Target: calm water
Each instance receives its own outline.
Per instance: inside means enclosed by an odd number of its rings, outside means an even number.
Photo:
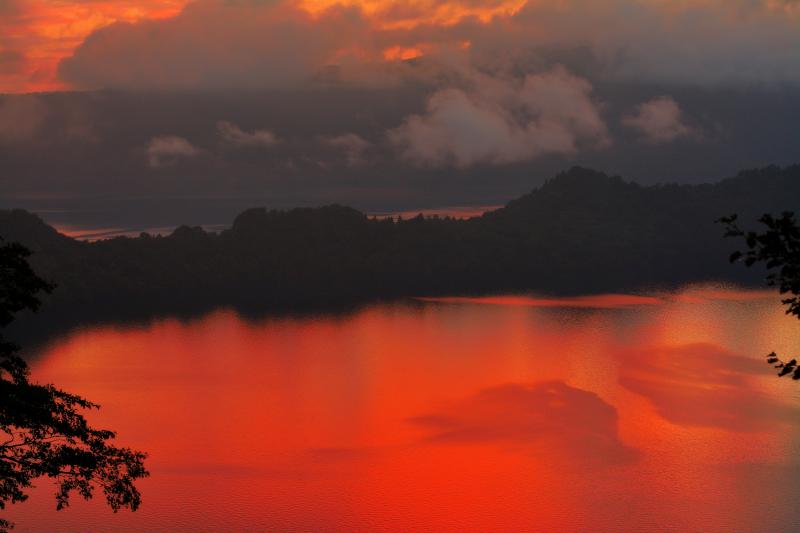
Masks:
[[[152,476],[140,484],[145,500],[139,512],[113,514],[99,499],[56,513],[50,484],[43,479],[29,501],[6,512],[21,531],[389,531],[797,531],[800,526],[800,384],[774,378],[762,357],[770,351],[800,352],[800,322],[785,316],[775,294],[697,287],[677,294],[647,297],[605,296],[559,300],[516,297],[429,300],[371,307],[350,315],[249,321],[225,310],[191,321],[168,319],[145,325],[88,328],[51,341],[36,357],[33,375],[103,404],[93,421],[118,430],[120,443],[149,451]]]

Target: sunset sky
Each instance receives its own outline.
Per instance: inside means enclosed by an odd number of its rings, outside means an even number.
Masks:
[[[800,533],[800,380],[798,322],[800,241],[792,233],[800,205],[800,0],[0,0],[0,533],[15,521],[22,531],[188,532],[193,531],[756,531]]]
[[[296,82],[331,64],[348,67],[353,78],[364,83],[386,81],[385,64],[419,56],[439,56],[454,61],[473,45],[479,54],[503,52],[485,61],[514,61],[536,46],[590,46],[608,59],[608,74],[705,81],[795,81],[800,74],[798,59],[798,3],[792,0],[448,0],[372,0],[230,1],[208,0],[0,0],[0,91],[11,93],[109,87],[170,87],[216,85],[273,86]],[[688,54],[682,59],[667,56],[684,51]],[[232,76],[228,81],[215,78],[217,73]]]
[[[0,57],[0,91],[13,93],[72,89],[73,85],[58,75],[58,65],[65,58],[72,56],[78,47],[94,32],[113,25],[144,24],[150,21],[161,21],[183,16],[180,12],[190,3],[182,0],[118,1],[106,2],[19,0],[4,0],[0,5],[3,36]],[[364,22],[374,29],[402,29],[409,30],[423,22],[436,22],[443,25],[456,23],[467,16],[476,16],[487,22],[494,15],[512,13],[520,8],[520,2],[505,3],[493,2],[486,5],[463,5],[455,3],[406,3],[402,5],[376,2],[346,2],[311,1],[281,4],[281,10],[299,17],[307,16],[311,25],[317,20],[324,24],[325,10],[346,8],[365,18]],[[230,3],[226,6],[199,1],[208,8],[234,10],[238,7],[258,11],[269,11],[263,22],[265,29],[279,19],[278,9],[265,7],[267,2],[255,3],[248,7],[241,3]],[[408,59],[423,52],[415,46],[392,45],[368,52],[382,54],[386,60]],[[333,59],[339,51],[332,46],[330,51]]]
[[[437,0],[194,0],[0,0],[0,121],[0,207],[22,207],[53,212],[88,211],[119,201],[118,216],[137,198],[152,201],[200,196],[219,208],[221,198],[228,202],[224,216],[209,222],[225,223],[233,212],[256,202],[280,206],[341,202],[374,212],[504,203],[572,165],[588,166],[644,183],[717,181],[750,167],[796,164],[800,146],[796,125],[800,117],[800,3],[794,0]],[[131,217],[155,211],[139,205]],[[173,204],[166,212],[185,212]]]

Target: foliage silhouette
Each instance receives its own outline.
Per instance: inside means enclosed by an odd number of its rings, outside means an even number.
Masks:
[[[86,499],[91,498],[97,486],[101,487],[108,503],[115,512],[121,508],[137,509],[140,503],[140,494],[134,484],[135,480],[149,475],[144,465],[145,454],[126,448],[120,448],[110,444],[115,435],[112,431],[92,428],[79,411],[99,406],[79,396],[65,392],[50,385],[40,385],[29,380],[29,368],[17,354],[19,348],[0,336],[0,448],[0,508],[27,499],[26,489],[30,488],[34,479],[45,476],[54,479],[57,485],[56,499],[59,510],[68,505],[71,494],[76,492]],[[18,312],[27,310],[35,311],[41,306],[37,294],[50,292],[54,287],[37,276],[28,263],[29,250],[18,244],[0,245],[0,327],[7,326]],[[0,518],[0,532],[8,531],[13,525],[8,521]]]
[[[744,231],[739,227],[736,214],[719,219],[726,227],[725,237],[744,238],[746,250],[733,252],[730,257],[731,262],[743,261],[746,266],[750,267],[758,263],[764,263],[768,271],[766,281],[769,286],[777,286],[781,295],[789,295],[781,300],[787,307],[786,313],[800,318],[800,231],[793,213],[786,211],[778,217],[766,213],[758,221],[767,228],[762,232]],[[800,368],[796,359],[783,361],[774,351],[767,356],[767,362],[774,365],[780,377],[790,376],[795,380],[800,380]]]
[[[338,205],[282,211],[263,208],[248,209],[236,217],[230,229],[217,233],[183,226],[166,236],[123,237],[88,243],[65,237],[31,213],[19,210],[0,211],[0,227],[7,237],[37,251],[32,259],[37,272],[60,285],[48,301],[47,311],[108,315],[121,309],[178,313],[228,304],[248,310],[334,309],[372,300],[424,295],[467,295],[523,291],[575,294],[674,287],[688,282],[725,281],[758,284],[758,272],[730,269],[723,259],[728,253],[728,244],[720,239],[715,219],[732,211],[750,217],[800,204],[800,167],[771,167],[747,172],[713,185],[673,185],[643,186],[585,168],[572,168],[504,207],[469,220],[420,216],[395,220],[370,217],[354,209]]]

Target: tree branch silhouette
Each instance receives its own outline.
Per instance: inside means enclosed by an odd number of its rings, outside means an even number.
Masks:
[[[777,287],[781,295],[789,295],[781,300],[787,307],[786,313],[800,318],[800,231],[793,213],[787,211],[776,217],[769,214],[763,215],[758,222],[767,227],[764,232],[744,231],[738,226],[736,213],[718,220],[726,226],[725,237],[742,238],[746,246],[746,250],[733,252],[730,257],[731,262],[742,262],[748,267],[758,264],[764,264],[768,272],[766,279],[768,285]],[[773,351],[767,356],[767,362],[776,368],[780,377],[791,376],[793,380],[800,380],[800,368],[795,358],[785,362]]]
[[[4,441],[0,444],[0,509],[28,498],[26,492],[37,478],[50,477],[57,484],[56,507],[59,511],[68,505],[71,496],[74,492],[89,500],[99,486],[108,504],[115,512],[123,508],[138,509],[142,497],[135,485],[136,480],[150,475],[144,465],[145,454],[128,448],[115,447],[111,442],[115,436],[114,431],[92,428],[80,411],[100,408],[97,404],[48,384],[43,385],[30,381],[29,368],[18,354],[19,347],[7,341],[0,334],[0,433]],[[28,263],[30,251],[21,245],[12,243],[0,246],[0,329],[11,323],[17,313],[25,310],[36,311],[40,306],[39,293],[50,293],[55,287],[37,276]],[[14,524],[0,518],[0,533],[8,531]]]

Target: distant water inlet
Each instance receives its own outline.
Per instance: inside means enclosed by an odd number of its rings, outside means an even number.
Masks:
[[[69,509],[57,513],[48,480],[40,480],[29,501],[5,510],[21,531],[165,532],[232,531],[798,531],[800,519],[800,384],[776,378],[763,359],[770,350],[793,355],[800,352],[800,322],[785,315],[776,294],[697,286],[677,293],[642,296],[612,295],[562,299],[523,297],[421,299],[371,307],[345,315],[249,319],[225,309],[195,320],[164,319],[149,324],[87,327],[53,340],[34,357],[33,375],[103,404],[93,421],[118,430],[120,443],[148,451],[152,477],[141,483],[144,502],[139,512],[114,514],[99,501],[75,501]]]
[[[129,227],[125,226],[107,227],[96,223],[84,224],[68,224],[59,221],[64,215],[63,213],[41,212],[41,216],[52,223],[59,232],[69,237],[85,241],[95,241],[120,237],[137,237],[142,233],[165,236],[173,233],[179,227],[176,225],[144,226]],[[463,219],[478,217],[489,211],[500,209],[501,205],[489,206],[459,206],[391,211],[367,211],[366,216],[380,219],[391,218],[399,218],[410,219],[418,216]],[[230,224],[213,223],[215,224],[199,224],[206,232],[221,232],[230,228]]]

